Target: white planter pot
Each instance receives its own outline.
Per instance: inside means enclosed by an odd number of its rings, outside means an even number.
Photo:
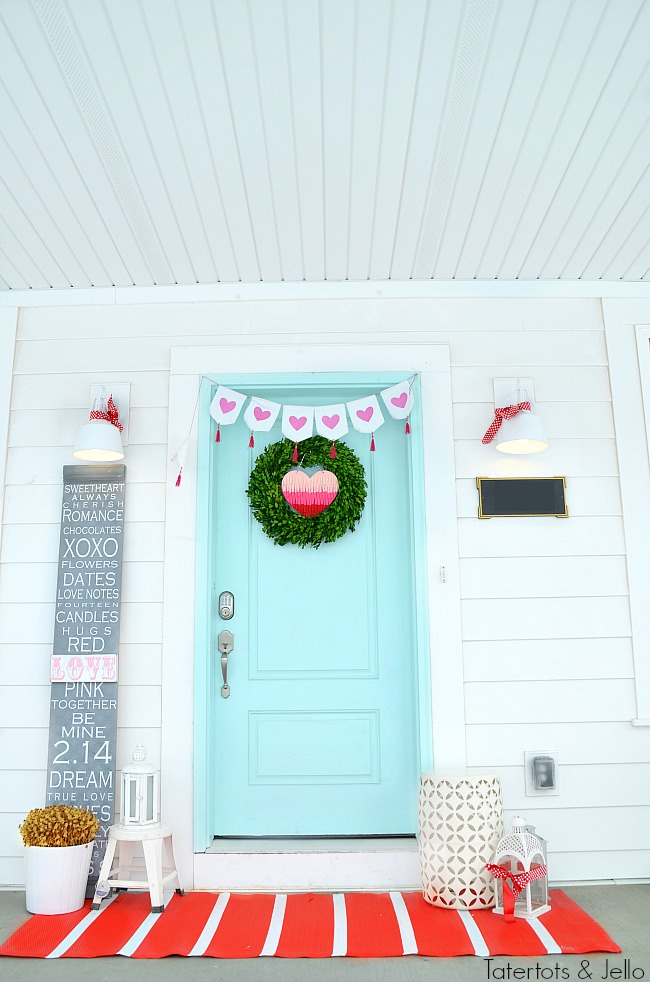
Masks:
[[[40,914],[56,914],[72,912],[83,907],[93,847],[93,842],[81,845],[61,847],[47,847],[29,846],[25,847],[26,868],[26,907],[29,912]]]

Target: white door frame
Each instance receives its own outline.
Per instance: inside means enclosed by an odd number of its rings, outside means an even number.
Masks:
[[[451,389],[448,345],[442,344],[317,344],[221,345],[172,348],[170,370],[167,495],[166,500],[162,697],[162,739],[161,762],[162,816],[173,828],[175,853],[184,886],[219,887],[218,857],[193,853],[193,685],[195,609],[195,561],[197,429],[194,419],[202,375],[217,379],[219,374],[291,372],[397,371],[420,372],[423,424],[427,574],[431,661],[433,738],[435,767],[464,767],[466,760],[460,613],[460,598]],[[177,471],[170,459],[189,434],[188,452],[180,487],[175,486]]]

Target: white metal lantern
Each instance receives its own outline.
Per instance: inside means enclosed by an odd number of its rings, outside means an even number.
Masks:
[[[157,769],[146,763],[146,749],[141,745],[137,745],[132,753],[133,763],[129,764],[122,769],[121,778],[121,825],[152,827],[158,823],[159,776]]]
[[[501,839],[497,845],[494,864],[489,864],[488,868],[494,875],[495,903],[495,913],[504,914],[507,921],[515,917],[532,919],[550,910],[549,899],[545,841],[534,832],[534,827],[526,825],[526,820],[516,815],[512,820],[512,831]]]

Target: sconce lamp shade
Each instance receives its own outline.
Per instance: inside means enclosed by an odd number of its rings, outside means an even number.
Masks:
[[[78,433],[73,452],[73,456],[77,459],[94,462],[105,462],[121,460],[124,456],[120,431],[112,423],[102,419],[94,419],[81,426]]]
[[[540,452],[548,448],[548,443],[545,436],[541,419],[530,410],[522,410],[510,419],[503,419],[498,435],[496,449],[504,453],[515,454],[528,454]]]

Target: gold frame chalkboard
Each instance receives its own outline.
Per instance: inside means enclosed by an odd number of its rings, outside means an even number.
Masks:
[[[562,476],[540,478],[523,478],[519,477],[509,478],[499,478],[477,477],[476,483],[479,494],[478,518],[487,519],[494,517],[548,517],[565,518],[569,516],[566,500],[566,478]],[[539,510],[531,511],[527,510],[504,512],[495,510],[486,505],[484,485],[495,485],[516,482],[522,483],[527,482],[544,483],[555,482],[557,491],[558,482],[561,482],[561,496],[564,507],[564,511],[543,511]],[[530,507],[530,503],[521,507]]]

